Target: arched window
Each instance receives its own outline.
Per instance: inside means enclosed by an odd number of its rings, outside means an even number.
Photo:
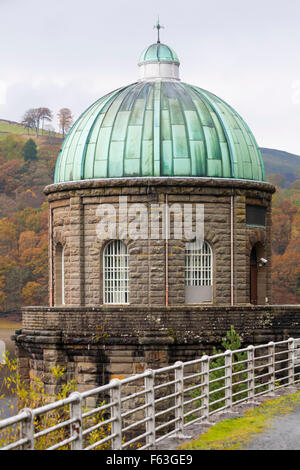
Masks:
[[[55,301],[56,305],[64,305],[65,303],[65,298],[64,275],[64,250],[63,246],[59,243],[56,245],[55,254]]]
[[[108,244],[105,248],[103,256],[104,260],[103,278],[104,296],[104,304],[121,304],[128,303],[129,294],[128,289],[128,279],[129,275],[127,246],[121,240],[114,240]]]
[[[199,303],[212,301],[213,293],[212,287],[213,283],[213,260],[211,247],[205,240],[203,244],[200,248],[195,247],[190,243],[186,244],[185,257],[185,274],[186,296],[186,303]]]

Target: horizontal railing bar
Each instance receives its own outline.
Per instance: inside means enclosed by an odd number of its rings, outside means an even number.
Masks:
[[[29,441],[29,439],[27,438],[22,438],[16,442],[9,444],[4,447],[1,448],[1,450],[9,450],[13,449],[17,447],[19,447],[28,443]]]
[[[195,385],[185,388],[184,391],[185,392],[191,391],[197,389],[203,388],[204,384],[198,384],[196,385]]]
[[[184,412],[184,417],[186,417],[194,413],[200,412],[201,411],[205,409],[205,408],[204,404],[203,406],[196,408],[185,413]]]
[[[146,445],[140,447],[137,449],[135,450],[145,450],[152,446],[154,444],[150,443],[149,443],[145,444]],[[156,440],[155,442],[157,442]]]
[[[225,397],[221,398],[209,403],[210,408],[211,406],[223,401],[226,401],[226,397],[224,396]]]
[[[178,431],[179,430],[175,429],[162,436],[156,439],[156,443],[157,443],[165,439],[178,432]]]
[[[181,392],[176,392],[171,394],[170,394],[164,397],[162,397],[158,399],[155,400],[155,403],[159,403],[166,400],[167,399],[175,397],[181,394]]]
[[[105,410],[106,409],[110,408],[118,403],[116,402],[110,402],[110,403],[103,405],[95,409],[93,409],[82,414],[82,418],[85,418],[97,413]]]
[[[249,397],[248,396],[241,399],[237,400],[233,402],[233,406],[234,406],[245,401],[249,401]]]
[[[92,444],[82,450],[91,450],[96,447],[106,442],[111,440],[118,435],[115,433],[111,435],[104,438],[97,442]]]
[[[113,422],[117,420],[117,418],[115,417],[108,419],[104,421],[102,421],[98,423],[91,427],[87,428],[82,431],[82,435],[84,436],[105,425]]]
[[[254,361],[265,359],[272,357],[272,354],[268,354],[260,356],[255,356],[254,359]]]
[[[217,371],[222,370],[226,368],[225,364],[221,366],[215,368],[209,369],[209,372],[210,374]]]
[[[204,373],[206,372],[198,372],[191,375],[182,377],[184,378],[182,379],[185,380],[191,379],[196,377],[200,377],[206,374]]]
[[[201,421],[205,419],[205,416],[201,416],[199,417],[198,417],[184,424],[184,427],[186,427],[198,421]]]
[[[34,438],[38,438],[48,434],[58,429],[60,429],[70,424],[74,423],[79,420],[76,418],[72,418],[61,423],[46,429],[34,434]]]
[[[52,446],[46,449],[47,450],[55,450],[76,440],[77,438],[77,436],[73,436],[69,438],[64,440],[64,441],[59,442],[59,443]]]
[[[191,399],[191,400],[186,401],[185,400],[183,404],[186,405],[187,405],[195,401],[200,400],[206,396],[207,395],[203,394],[199,396]]]
[[[264,387],[271,384],[272,382],[273,381],[269,381],[261,384],[254,385],[254,389]]]
[[[273,365],[272,363],[267,363],[267,364],[256,366],[253,367],[254,372],[255,370],[264,369],[269,367]]]
[[[231,408],[227,405],[225,405],[219,408],[216,408],[216,409],[209,412],[209,416],[211,416],[217,413],[218,412],[222,411],[226,409]],[[219,401],[221,401],[220,399]]]
[[[246,393],[252,389],[249,387],[248,388],[234,393],[232,393],[232,397],[234,397],[243,393]]]
[[[122,447],[123,448],[128,447],[126,446],[130,445],[140,439],[144,439],[142,438],[146,437],[152,433],[149,431],[146,432],[138,436],[123,444]]]
[[[122,403],[129,400],[145,394],[151,391],[151,389],[144,389],[139,392],[137,392],[133,394],[126,396],[127,397],[122,397],[121,400]]]
[[[167,409],[161,411],[155,414],[155,417],[158,417],[170,412],[171,411],[172,411],[179,408],[178,405],[173,405],[175,406],[170,407]]]
[[[244,379],[240,381],[233,383],[232,384],[232,388],[236,387],[238,385],[252,381],[251,380],[251,378],[247,378],[245,379]]]
[[[0,430],[12,425],[17,424],[27,419],[28,418],[28,414],[25,412],[20,412],[18,415],[11,417],[5,419],[0,421]]]
[[[129,416],[130,414],[134,414],[136,412],[144,409],[149,407],[151,405],[148,403],[145,404],[131,410],[125,412],[121,414],[122,418]]]
[[[240,374],[249,372],[253,369],[249,368],[247,369],[246,369],[240,371],[234,372],[233,371],[231,375],[233,376],[240,375]]]
[[[31,409],[31,411],[34,417],[38,415],[42,415],[46,413],[54,410],[58,408],[61,408],[68,405],[72,403],[76,403],[78,400],[78,398],[71,395],[70,396],[64,399],[60,400],[56,402],[50,403],[41,407],[35,409]]]
[[[276,361],[274,361],[274,363],[275,365],[284,363],[289,362],[289,359],[287,358],[282,360]],[[282,370],[280,369],[276,370],[276,373],[278,370]],[[288,366],[291,367],[293,366]]]
[[[210,390],[208,394],[210,395],[221,391],[225,391],[226,389],[231,387],[231,383],[230,385],[228,384],[229,385],[225,385],[222,387],[214,390]]]
[[[174,423],[180,420],[181,418],[179,417],[177,417],[167,422],[162,424],[157,427],[156,426],[156,431],[158,431],[169,425]]]
[[[170,381],[163,384],[160,384],[153,387],[154,390],[157,390],[168,386],[173,385],[180,382],[181,381],[177,379],[177,380]]]
[[[179,368],[182,367],[176,364],[175,364],[171,366],[167,366],[162,368],[157,369],[153,369],[154,376],[155,375],[157,375],[161,373],[171,371]]]
[[[245,364],[245,365],[250,362],[249,359],[244,360],[235,362],[232,363],[232,370],[234,370],[236,366],[239,366]]]
[[[276,376],[275,381],[278,382],[279,382],[283,380],[288,380],[288,376],[283,376],[285,377],[281,377],[277,378]]]
[[[224,379],[228,378],[228,376],[224,375],[220,377],[209,381],[209,384],[212,384],[218,382],[222,380],[226,380]]]
[[[122,432],[125,432],[137,426],[138,425],[143,424],[151,420],[153,418],[149,417],[147,417],[143,419],[133,423],[124,428],[122,428]]]

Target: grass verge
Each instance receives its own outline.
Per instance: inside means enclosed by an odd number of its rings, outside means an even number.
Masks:
[[[184,444],[178,449],[182,450],[237,450],[241,449],[257,434],[262,432],[272,424],[272,419],[279,415],[287,413],[293,410],[296,406],[300,404],[300,390],[296,393],[271,400],[261,404],[257,407],[251,410],[246,411],[243,417],[225,420],[214,425],[205,433],[195,440]]]

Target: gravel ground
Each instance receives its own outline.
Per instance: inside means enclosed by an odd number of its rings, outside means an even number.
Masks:
[[[287,415],[280,416],[273,421],[272,428],[268,428],[265,432],[260,434],[252,440],[245,450],[257,450],[262,449],[266,450],[277,449],[285,449],[289,450],[296,449],[300,449],[300,406]],[[229,411],[217,413],[209,418],[209,423],[205,423],[193,424],[186,427],[185,434],[183,438],[172,437],[164,440],[156,446],[156,450],[175,450],[185,442],[189,442],[197,438],[208,430],[213,425],[220,421],[232,418],[242,417],[246,411],[254,408],[257,404],[272,400],[278,397],[291,394],[296,392],[299,389],[295,387],[288,387],[276,392],[274,396],[267,396],[256,398],[254,403],[247,402],[234,408],[232,412]]]

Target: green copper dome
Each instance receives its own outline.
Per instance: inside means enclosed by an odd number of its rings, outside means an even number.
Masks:
[[[146,62],[154,62],[158,61],[169,62],[175,62],[179,64],[179,60],[177,54],[168,46],[164,44],[159,43],[155,43],[146,48],[142,53],[139,60],[139,63]]]
[[[229,105],[213,94],[200,88],[181,82],[177,76],[178,64],[174,63],[174,54],[170,63],[139,63],[143,77],[140,81],[114,91],[98,100],[83,113],[72,127],[64,142],[58,158],[55,174],[55,183],[87,179],[131,177],[203,177],[232,178],[264,181],[264,168],[261,154],[254,137],[242,118]],[[151,45],[142,55],[144,61],[155,53]],[[167,52],[163,51],[160,56],[162,61],[167,57]],[[164,45],[157,44],[156,54],[160,54],[160,49]]]

